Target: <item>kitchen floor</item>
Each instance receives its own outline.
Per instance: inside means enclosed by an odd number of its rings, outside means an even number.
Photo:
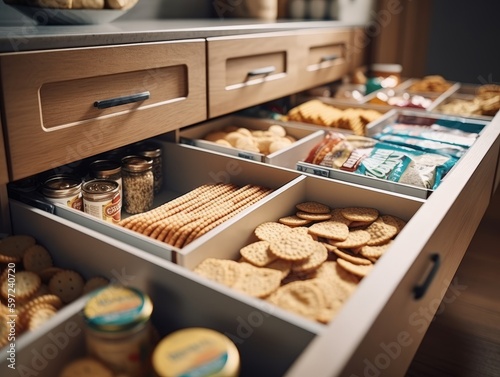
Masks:
[[[445,299],[433,321],[405,377],[500,377],[500,188],[496,194],[475,235],[447,293]]]

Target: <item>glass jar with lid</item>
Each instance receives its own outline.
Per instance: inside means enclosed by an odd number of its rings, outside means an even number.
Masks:
[[[136,155],[123,157],[121,162],[122,170],[122,178],[123,190],[122,207],[124,211],[130,214],[135,214],[145,212],[149,210],[153,207],[154,191],[154,177],[152,169],[153,163],[152,158]]]
[[[122,190],[122,185],[121,166],[120,162],[112,160],[100,159],[92,162],[89,166],[89,175],[91,179],[106,179],[116,181],[119,185],[120,199],[123,195]]]
[[[147,375],[151,368],[150,357],[154,348],[157,336],[150,320],[153,308],[153,304],[148,295],[135,288],[118,285],[110,285],[93,291],[83,310],[83,315],[85,322],[85,342],[88,353],[101,361],[117,374],[133,377],[141,377]]]
[[[147,141],[136,144],[137,154],[143,156],[151,158],[153,161],[154,189],[154,193],[160,193],[163,182],[162,152],[161,146],[157,143],[150,141]]]

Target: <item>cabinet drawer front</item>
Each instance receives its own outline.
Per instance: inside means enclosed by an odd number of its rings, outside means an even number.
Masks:
[[[293,93],[296,89],[295,82],[297,70],[297,63],[298,51],[296,47],[296,35],[292,33],[266,33],[241,36],[209,38],[207,41],[208,45],[208,82],[209,104],[209,116],[213,117],[225,114]]]
[[[361,28],[355,28],[352,32],[351,39],[348,51],[349,51],[349,56],[350,66],[352,70],[361,67],[365,66],[367,62],[367,54],[368,50],[367,47],[370,41],[365,29]]]
[[[12,181],[33,174],[73,162],[89,156],[128,144],[206,119],[206,99],[205,42],[200,40],[136,45],[6,54],[0,60],[5,107],[6,131]]]
[[[347,30],[329,30],[325,31],[321,31],[303,32],[298,36],[299,44],[302,54],[299,72],[298,89],[301,90],[328,83],[339,79],[349,71],[349,47],[351,40],[351,31]]]

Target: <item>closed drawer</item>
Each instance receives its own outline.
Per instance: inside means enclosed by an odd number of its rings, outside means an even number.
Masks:
[[[352,31],[345,29],[333,30],[332,29],[320,31],[306,31],[298,34],[298,48],[302,54],[299,69],[299,79],[297,82],[297,89],[302,90],[325,84],[342,78],[350,70],[350,54]]]
[[[297,40],[295,33],[264,33],[239,36],[207,38],[208,62],[208,89],[209,117],[215,117],[258,104],[293,93],[296,89],[297,69],[297,64],[300,53],[296,46]]]
[[[95,48],[89,48],[7,54],[0,56],[2,88],[5,105],[5,122],[8,150],[8,158],[11,168],[11,179],[15,180],[130,143],[206,119],[205,70],[205,42],[200,40]]]

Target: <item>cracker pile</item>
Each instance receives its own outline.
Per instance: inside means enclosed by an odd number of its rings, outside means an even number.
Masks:
[[[437,110],[446,114],[460,115],[467,116],[473,115],[494,116],[500,109],[500,85],[489,84],[487,85],[483,85],[478,88],[476,96],[471,99],[463,99],[457,98],[438,106]]]
[[[166,243],[175,247],[182,248],[209,231],[235,215],[268,195],[273,190],[251,184],[240,187],[232,184],[218,183],[216,184],[205,184],[177,198],[149,211],[131,216],[118,223],[123,227]]]
[[[382,214],[375,208],[352,207],[344,208],[333,208],[321,203],[310,201],[297,204],[295,214],[261,224],[254,230],[255,240],[239,250],[240,257],[239,261],[211,258],[207,258],[194,268],[194,272],[249,295],[266,300],[280,307],[320,323],[327,323],[333,319],[342,305],[352,294],[363,277],[370,273],[378,259],[383,255],[406,222],[394,216]]]
[[[449,89],[453,85],[445,80],[442,76],[438,75],[430,75],[422,78],[422,79],[415,82],[409,87],[409,91],[420,92],[427,92],[442,93]]]
[[[21,234],[23,235],[10,235],[0,241],[0,348],[7,343],[7,328],[8,315],[16,314],[16,337],[26,330],[34,330],[51,318],[60,308],[96,288],[108,284],[108,280],[102,277],[95,277],[85,280],[79,272],[54,266],[52,257],[47,249],[36,241],[33,236]]]
[[[381,117],[383,114],[375,110],[358,108],[348,108],[343,110],[327,104],[319,100],[314,99],[306,102],[291,109],[285,117],[285,120],[308,123],[323,126],[344,129],[352,131],[355,135],[365,135],[365,131],[367,124]]]
[[[253,130],[243,127],[229,126],[217,131],[211,132],[204,136],[204,140],[211,141],[224,146],[267,155],[278,151],[289,146],[297,139],[288,134],[283,126],[277,124],[273,124],[266,130]]]

